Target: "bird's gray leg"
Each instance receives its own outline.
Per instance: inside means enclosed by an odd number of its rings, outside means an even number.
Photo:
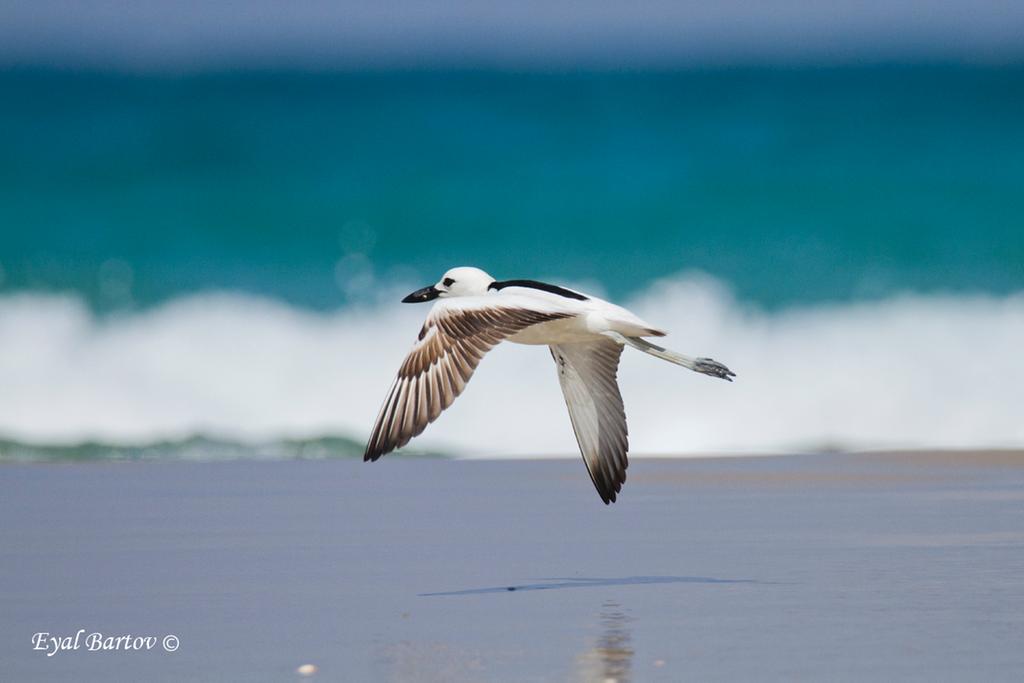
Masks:
[[[736,375],[724,365],[712,359],[702,357],[694,358],[666,349],[639,337],[628,337],[614,331],[607,331],[602,333],[621,344],[629,345],[643,352],[700,373],[730,381]]]

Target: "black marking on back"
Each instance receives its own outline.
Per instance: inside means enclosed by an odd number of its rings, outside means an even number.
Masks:
[[[500,290],[506,287],[523,287],[537,289],[568,298],[583,301],[588,300],[587,296],[559,286],[532,280],[509,280],[505,281],[497,281],[490,284],[488,289]]]

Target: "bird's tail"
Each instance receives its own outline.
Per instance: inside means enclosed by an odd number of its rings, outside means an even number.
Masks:
[[[700,373],[730,381],[736,375],[723,364],[709,358],[700,357],[694,358],[669,350],[638,337],[626,336],[613,331],[604,333],[620,343],[629,345],[643,352]]]

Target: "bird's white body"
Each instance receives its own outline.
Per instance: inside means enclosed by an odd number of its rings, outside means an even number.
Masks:
[[[553,310],[568,310],[573,313],[573,317],[533,325],[509,337],[507,341],[522,344],[544,345],[593,341],[611,330],[627,336],[664,336],[664,332],[656,329],[626,309],[590,295],[586,301],[551,302],[550,298],[556,297],[543,291],[533,295],[525,294],[539,304],[549,306]],[[494,294],[499,297],[506,296],[503,290]]]
[[[576,436],[591,478],[605,503],[613,502],[625,479],[628,446],[625,416],[615,377],[624,345],[705,374],[727,379],[733,375],[725,366],[706,358],[689,358],[645,341],[643,337],[662,336],[666,334],[624,308],[598,298],[555,285],[528,280],[498,281],[478,268],[462,267],[449,270],[439,282],[411,294],[402,301],[409,303],[437,300],[429,313],[417,341],[402,366],[381,411],[364,458],[371,461],[405,444],[454,401],[487,351],[501,341],[550,347]]]
[[[450,270],[445,277],[458,276],[457,282],[464,283],[456,296],[439,298],[434,308],[490,306],[527,308],[531,310],[570,313],[571,317],[532,325],[506,338],[509,342],[531,345],[544,345],[593,341],[611,330],[628,337],[665,336],[664,332],[646,322],[625,308],[591,295],[559,288],[585,297],[581,299],[570,298],[534,287],[510,285],[497,290],[488,288],[496,281],[484,272],[474,268],[463,267]]]

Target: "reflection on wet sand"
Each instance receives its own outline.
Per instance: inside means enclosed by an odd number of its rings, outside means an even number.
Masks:
[[[601,632],[593,646],[577,658],[577,677],[579,681],[609,683],[625,683],[630,681],[633,655],[631,632],[629,626],[631,619],[617,602],[604,602],[599,616]]]

